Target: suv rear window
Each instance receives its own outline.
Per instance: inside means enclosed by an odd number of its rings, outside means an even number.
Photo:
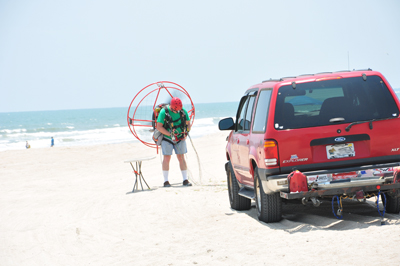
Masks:
[[[379,76],[368,76],[365,82],[361,77],[349,78],[342,78],[304,83],[297,84],[295,89],[290,85],[280,87],[277,98],[274,124],[276,129],[290,129],[330,125],[333,123],[349,123],[359,121],[363,121],[392,118],[399,116],[399,110],[393,98],[385,84]]]

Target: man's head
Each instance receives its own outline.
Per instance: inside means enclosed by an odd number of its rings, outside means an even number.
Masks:
[[[182,108],[182,101],[177,97],[173,97],[170,104],[170,109],[175,112],[177,112],[181,110]]]

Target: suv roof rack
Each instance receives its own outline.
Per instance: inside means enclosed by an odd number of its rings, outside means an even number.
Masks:
[[[331,74],[335,72],[319,72],[321,73],[317,73],[314,75],[327,74]]]
[[[349,72],[352,70],[341,70],[337,71],[333,72],[334,73],[345,72]]]
[[[354,69],[352,70],[354,71],[372,71],[372,69],[370,68],[366,69],[356,69],[358,70]]]
[[[300,76],[314,76],[316,74],[300,74],[302,75],[297,75]]]
[[[267,80],[262,81],[262,83],[269,82],[278,82],[286,80],[284,79],[298,78],[296,77],[307,76],[311,76],[325,74],[330,74],[342,72],[359,71],[372,71],[372,69],[370,68],[366,69],[361,69],[355,70],[357,69],[349,70],[341,70],[333,72],[323,72],[312,74],[302,74],[297,76],[293,76],[283,77],[279,79],[275,79],[269,78],[271,79]]]
[[[270,78],[272,79],[262,81],[262,83],[269,82],[278,82],[283,80],[279,79],[274,79]]]
[[[284,81],[282,80],[286,79],[290,79],[297,78],[297,76],[289,76],[287,77],[282,77],[280,80]]]

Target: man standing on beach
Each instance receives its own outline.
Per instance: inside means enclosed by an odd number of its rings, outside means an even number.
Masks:
[[[186,139],[187,134],[190,130],[190,119],[187,111],[183,107],[182,102],[178,97],[173,97],[170,104],[161,109],[157,119],[157,129],[164,135],[161,143],[161,147],[163,155],[162,169],[164,178],[164,187],[169,187],[171,186],[168,180],[169,172],[169,165],[173,150],[177,156],[182,174],[184,187],[193,185],[188,181],[187,172],[187,164],[184,156],[187,152]]]
[[[54,140],[52,136],[51,138],[51,147],[55,146],[54,145]]]

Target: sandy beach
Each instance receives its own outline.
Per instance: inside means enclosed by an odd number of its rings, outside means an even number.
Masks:
[[[0,152],[0,265],[213,265],[400,265],[398,248],[400,241],[400,215],[385,214],[386,225],[382,226],[380,217],[372,199],[364,203],[344,202],[344,218],[340,221],[333,216],[330,203],[325,202],[318,208],[296,204],[288,204],[283,206],[283,219],[280,223],[266,224],[258,221],[254,207],[248,211],[239,212],[231,209],[229,204],[224,165],[226,161],[224,152],[227,133],[222,132],[193,140],[195,151],[189,141],[187,158],[194,186],[184,188],[176,157],[171,161],[170,188],[164,188],[159,153],[139,143],[119,144],[81,147],[58,147]],[[134,182],[134,176],[131,166],[123,161],[156,154],[155,159],[143,162],[142,169],[145,179],[150,187],[131,193]]]

